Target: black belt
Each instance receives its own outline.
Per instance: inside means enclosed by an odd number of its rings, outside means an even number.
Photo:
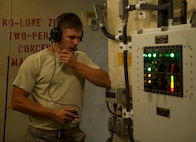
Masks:
[[[56,137],[57,139],[61,139],[65,137],[66,136],[67,136],[71,135],[75,133],[79,130],[79,126],[69,129],[52,130],[48,130],[37,128],[30,126],[28,128],[31,132],[44,135],[49,136]]]

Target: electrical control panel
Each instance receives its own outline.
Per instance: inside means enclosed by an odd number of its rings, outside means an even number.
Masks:
[[[183,97],[183,87],[182,72],[182,45],[169,45],[167,46],[144,46],[143,52],[144,64],[144,91],[148,92],[152,92],[162,94],[180,97]]]
[[[181,142],[183,141],[192,142],[196,141],[196,115],[195,111],[196,105],[196,39],[195,41],[196,33],[196,28],[192,28],[190,24],[185,24],[183,25],[179,25],[168,27],[168,29],[163,31],[162,28],[158,28],[146,30],[141,33],[132,34],[132,47],[131,51],[132,57],[132,68],[131,72],[132,82],[133,126],[134,140],[140,142]]]

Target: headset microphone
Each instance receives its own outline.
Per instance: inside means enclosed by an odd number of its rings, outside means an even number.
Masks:
[[[72,51],[77,51],[77,48],[75,47],[70,50]]]

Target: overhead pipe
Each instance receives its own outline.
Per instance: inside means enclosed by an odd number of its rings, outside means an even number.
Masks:
[[[157,10],[158,12],[158,27],[171,25],[173,22],[173,0],[169,0],[167,3],[166,0],[159,0],[158,3],[158,5],[154,5],[150,4],[141,3],[134,5],[129,5],[128,9],[130,10],[128,11],[139,10]]]
[[[116,36],[109,33],[105,27],[104,25],[102,28],[101,26],[101,29],[105,36],[113,40],[119,41],[123,41],[123,35],[116,35]],[[131,36],[127,36],[126,39],[127,37],[127,41],[131,41]]]
[[[181,9],[181,17],[180,18],[181,24],[186,24],[187,22],[187,4],[186,0],[185,0],[182,2]]]
[[[123,36],[121,35],[116,35],[110,34],[107,30],[105,26],[104,18],[104,14],[103,12],[106,8],[106,4],[102,4],[97,5],[93,5],[93,7],[97,21],[101,29],[105,36],[113,40],[119,41],[123,41]],[[130,41],[131,41],[131,37],[129,36],[127,36],[127,40]]]

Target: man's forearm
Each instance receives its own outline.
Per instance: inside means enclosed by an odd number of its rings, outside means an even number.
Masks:
[[[89,67],[86,65],[79,62],[77,62],[77,63],[74,67],[74,68],[78,74],[79,74],[85,78],[89,81],[98,86],[102,87],[109,88],[111,87],[111,83],[108,73],[101,69],[94,69],[90,67]]]

